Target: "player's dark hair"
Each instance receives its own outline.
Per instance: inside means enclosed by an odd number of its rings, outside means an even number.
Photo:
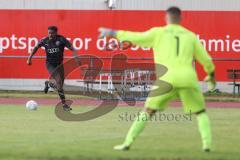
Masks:
[[[50,26],[49,25],[48,30],[51,30],[57,32],[58,30],[59,29],[55,26]]]
[[[166,12],[172,15],[174,15],[178,17],[182,16],[181,15],[181,11],[180,8],[173,6],[174,7],[169,7]]]

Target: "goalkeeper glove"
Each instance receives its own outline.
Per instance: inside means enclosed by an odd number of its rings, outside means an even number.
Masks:
[[[99,37],[99,38],[108,37],[116,37],[117,32],[118,31],[107,28],[99,28],[98,31],[100,32]]]
[[[206,76],[204,80],[207,84],[208,85],[208,89],[209,91],[213,91],[215,89],[216,85],[215,77],[214,76],[214,72],[212,72],[212,73]]]

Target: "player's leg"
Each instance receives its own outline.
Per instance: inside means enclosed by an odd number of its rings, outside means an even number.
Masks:
[[[64,72],[64,67],[61,65],[57,67],[56,71],[56,75],[54,76],[57,86],[57,90],[62,103],[65,104],[65,96],[63,88],[64,80],[65,79]]]
[[[194,88],[184,89],[179,89],[179,95],[181,99],[186,113],[193,113],[197,115],[197,119],[199,131],[201,136],[203,148],[204,151],[210,151],[212,142],[211,128],[209,119],[205,109],[205,104],[203,95],[201,91],[198,87]]]
[[[46,68],[49,74],[50,74],[50,78],[51,80],[52,74],[54,71],[56,67],[57,66],[55,66],[52,64],[48,62],[46,62]],[[50,80],[48,80],[46,81],[45,82],[44,93],[46,93],[47,94],[50,87],[55,88],[56,88],[56,84],[55,86],[53,82],[50,83]]]
[[[146,101],[145,105],[145,109],[139,114],[130,128],[128,132],[124,142],[122,145],[118,145],[113,148],[116,150],[126,150],[130,149],[130,147],[139,134],[142,132],[145,126],[147,121],[151,118],[157,110],[160,111],[164,110],[166,106],[167,102],[174,98],[176,96],[176,92],[174,89],[169,92],[165,94],[157,96],[152,95],[153,92],[150,92],[149,96]]]
[[[48,71],[50,75],[49,81],[47,81],[45,82],[45,86],[44,90],[46,94],[47,93],[49,88],[50,87],[57,91],[60,99],[63,105],[64,110],[68,110],[67,111],[71,110],[70,106],[66,104],[65,98],[65,94],[63,88],[64,80],[65,78],[64,73],[64,69],[63,65],[53,64],[46,62],[46,66]]]
[[[150,117],[154,115],[154,114],[157,110],[152,109],[148,108],[145,108],[138,116],[135,120],[131,127],[130,128],[125,139],[124,143],[120,145],[114,146],[114,149],[117,150],[129,150],[131,145],[138,135],[142,132],[145,127],[146,123],[149,119]]]
[[[64,90],[63,88],[65,76],[64,75],[64,67],[63,65],[59,65],[54,72],[53,77],[56,82],[56,86],[57,88],[58,94],[63,105],[63,109],[67,111],[69,111],[73,109],[71,108],[70,107],[66,102],[66,100]]]
[[[44,92],[47,93],[48,93],[48,91],[50,87],[54,89],[55,90],[57,90],[57,84],[56,80],[57,78],[55,77],[59,76],[56,74],[58,74],[57,69],[58,65],[56,64],[51,63],[47,62],[46,63],[46,67],[50,75],[49,80],[45,81],[45,85]]]
[[[210,152],[211,147],[212,143],[212,136],[210,122],[209,118],[205,110],[201,110],[203,111],[200,111],[196,113],[198,122],[198,126],[202,141],[203,146],[203,150],[206,152]]]

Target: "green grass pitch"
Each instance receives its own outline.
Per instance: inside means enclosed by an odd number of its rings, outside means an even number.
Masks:
[[[124,137],[132,122],[124,120],[118,116],[126,113],[131,114],[135,114],[142,108],[136,107],[118,107],[108,114],[94,120],[83,122],[65,122],[58,119],[54,113],[54,107],[46,106],[42,106],[36,111],[27,111],[24,106],[16,105],[0,105],[0,160],[82,160],[86,159],[113,160],[117,159],[122,160],[138,159],[143,160],[211,160],[235,160],[240,159],[240,114],[239,109],[212,108],[207,110],[212,121],[214,149],[212,153],[203,153],[201,150],[201,143],[196,123],[195,116],[192,117],[192,121],[182,121],[178,122],[174,121],[165,121],[149,122],[144,131],[136,141],[129,152],[112,151],[113,146],[122,142]],[[177,114],[182,113],[181,108],[168,108],[165,113],[172,113]],[[82,107],[74,107],[74,112],[78,112],[87,109],[91,109],[91,107]]]

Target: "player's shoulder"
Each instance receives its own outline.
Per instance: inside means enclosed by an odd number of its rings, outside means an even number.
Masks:
[[[42,40],[39,41],[46,42],[49,40],[49,37],[47,36],[40,39]]]
[[[183,30],[184,31],[190,36],[191,36],[195,37],[196,35],[194,32],[187,28],[182,26]]]
[[[197,37],[196,33],[195,33],[189,29],[184,27],[182,27],[184,32],[188,37],[194,41],[198,38]]]
[[[57,35],[57,38],[60,39],[65,39],[67,38],[62,35]]]
[[[49,41],[49,37],[47,36],[42,38],[41,38],[39,42],[39,44],[42,44],[43,45],[48,43]]]
[[[67,40],[67,38],[62,35],[57,35],[57,39],[60,41],[65,43]]]
[[[161,32],[163,29],[164,28],[160,26],[158,27],[153,27],[148,30],[149,32],[153,34],[157,34],[161,33]]]
[[[153,27],[149,30],[155,31],[159,31],[163,30],[164,27],[160,26],[156,27]]]

